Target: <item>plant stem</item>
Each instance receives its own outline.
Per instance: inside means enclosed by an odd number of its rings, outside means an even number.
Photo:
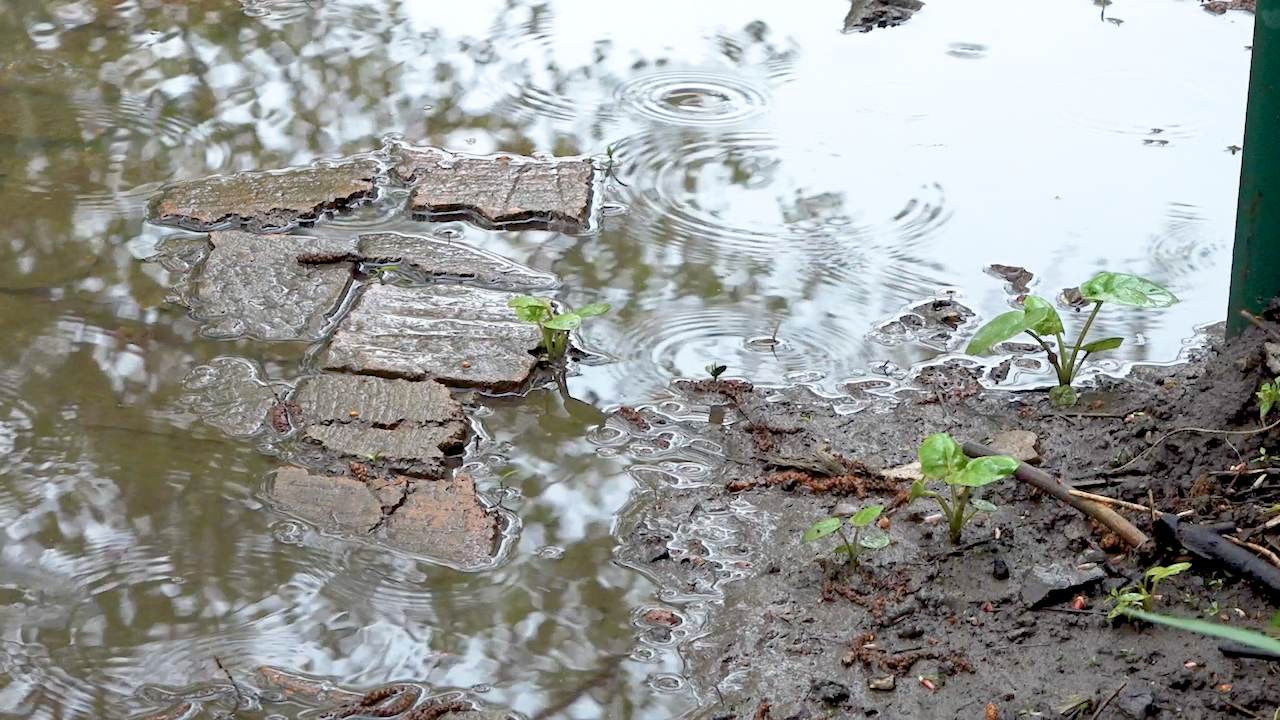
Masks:
[[[843,520],[841,527],[837,528],[837,532],[844,543],[844,545],[848,550],[848,556],[850,564],[857,565],[856,555],[858,551],[852,543],[850,543],[843,530]],[[857,540],[857,530],[855,529],[854,539]]]
[[[1077,371],[1076,360],[1078,354],[1090,329],[1100,310],[1103,301],[1100,300],[1095,302],[1093,310],[1081,331],[1073,348],[1070,361],[1066,368],[1068,372],[1068,379],[1063,384],[1068,385],[1073,381]]]
[[[949,486],[952,498],[952,513],[949,518],[950,523],[951,539],[954,546],[959,544],[964,521],[963,514],[966,502],[965,490],[957,494],[954,484]]]

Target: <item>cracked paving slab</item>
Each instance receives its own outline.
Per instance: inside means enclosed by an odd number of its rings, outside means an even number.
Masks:
[[[540,159],[511,155],[484,157],[466,157],[435,148],[402,147],[399,152],[401,159],[394,170],[397,177],[412,188],[408,208],[413,217],[434,221],[460,217],[486,229],[519,227],[578,234],[588,232],[595,224],[598,203],[592,203],[595,171],[590,159]]]
[[[178,183],[166,189],[151,203],[149,217],[152,222],[200,231],[230,228],[261,232],[274,232],[289,229],[301,222],[315,221],[328,212],[347,210],[376,197],[379,163],[369,157],[354,157],[320,163],[311,166],[274,171],[245,172]]]

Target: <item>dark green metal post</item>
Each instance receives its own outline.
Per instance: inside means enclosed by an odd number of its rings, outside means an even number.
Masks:
[[[1246,118],[1228,317],[1228,336],[1240,335],[1248,322],[1239,315],[1242,309],[1258,314],[1270,298],[1280,297],[1280,0],[1257,0],[1251,70]]]

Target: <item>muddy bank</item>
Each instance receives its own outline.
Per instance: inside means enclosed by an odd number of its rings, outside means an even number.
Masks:
[[[1071,484],[1166,513],[1184,513],[1183,524],[1227,523],[1246,531],[1263,524],[1262,509],[1280,501],[1280,486],[1267,463],[1239,464],[1277,437],[1273,434],[1167,433],[1185,425],[1239,430],[1258,427],[1254,392],[1267,373],[1260,330],[1227,347],[1214,337],[1183,366],[1139,369],[1129,378],[1092,389],[1075,409],[1054,411],[1044,393],[982,392],[978,364],[957,360],[921,371],[914,387],[889,398],[868,394],[868,407],[850,416],[835,413],[836,404],[803,388],[760,390],[740,381],[681,383],[693,412],[679,419],[648,409],[625,409],[611,417],[608,427],[668,460],[636,473],[643,485],[643,507],[621,527],[621,558],[687,598],[724,593],[724,603],[684,646],[692,680],[706,691],[705,718],[876,718],[1087,717],[1115,718],[1270,715],[1280,703],[1280,682],[1273,664],[1223,656],[1213,639],[1184,632],[1105,619],[1107,592],[1135,582],[1146,568],[1187,556],[1182,548],[1162,547],[1141,555],[1082,514],[1011,478],[988,487],[985,497],[998,507],[967,525],[958,548],[936,522],[937,502],[924,498],[909,502],[910,464],[923,437],[937,431],[982,443],[1011,430],[1035,434],[1029,449],[1041,467]],[[1158,611],[1262,630],[1276,611],[1267,591],[1197,558],[1191,570],[1162,583]],[[881,530],[892,540],[884,550],[864,552],[856,569],[830,553],[836,543],[801,544],[800,537],[813,522],[834,513],[847,515],[870,503],[887,507]],[[672,458],[711,447],[724,456],[723,469],[713,482],[691,483],[670,470]],[[1154,536],[1150,513],[1121,510],[1137,527]],[[710,425],[697,412],[727,407],[725,425]],[[1278,549],[1274,528],[1254,535],[1255,542]],[[667,608],[689,623],[688,600]]]

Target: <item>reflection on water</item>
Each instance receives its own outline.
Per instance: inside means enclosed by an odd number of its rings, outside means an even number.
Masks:
[[[657,0],[621,18],[586,0],[476,0],[452,12],[410,0],[190,0],[182,3],[13,0],[0,4],[0,370],[0,673],[0,713],[40,718],[123,717],[159,709],[166,692],[224,683],[215,656],[243,683],[263,664],[357,689],[410,680],[536,716],[666,719],[715,700],[685,681],[678,647],[713,613],[719,588],[749,563],[714,526],[673,540],[674,551],[696,542],[723,571],[707,588],[664,589],[616,558],[613,530],[628,522],[647,485],[711,483],[719,453],[656,427],[626,434],[588,405],[685,414],[666,387],[716,361],[755,381],[809,383],[854,412],[869,393],[892,392],[910,366],[951,346],[922,335],[895,340],[879,331],[925,300],[949,293],[984,319],[1006,309],[1008,294],[981,269],[999,262],[1035,272],[1033,291],[1050,296],[1101,268],[1136,272],[1168,285],[1184,302],[1160,314],[1107,309],[1098,332],[1140,336],[1117,359],[1172,361],[1194,324],[1216,319],[1224,304],[1239,158],[1224,149],[1240,143],[1250,39],[1249,15],[1208,16],[1191,3],[1126,1],[1123,25],[1102,21],[1089,3],[1055,0],[1013,12],[992,0],[930,4],[901,28],[844,36],[840,4]],[[587,367],[568,383],[580,405],[549,391],[494,403],[477,414],[482,442],[465,461],[488,499],[516,519],[510,556],[496,569],[472,575],[333,538],[270,512],[260,497],[274,463],[261,428],[220,388],[201,385],[199,368],[220,368],[265,401],[309,371],[306,345],[207,339],[172,301],[177,276],[198,256],[199,237],[144,224],[146,203],[166,182],[240,170],[277,168],[373,150],[398,139],[472,153],[614,154],[617,178],[600,233],[587,237],[414,223],[397,216],[398,194],[304,231],[327,238],[359,231],[434,232],[562,277],[558,296],[572,305],[605,298],[616,310],[591,324],[585,342],[618,362]],[[644,614],[659,607],[685,618],[679,632],[658,633]],[[172,251],[164,264],[142,262],[164,241]],[[299,711],[267,704],[240,717]]]

